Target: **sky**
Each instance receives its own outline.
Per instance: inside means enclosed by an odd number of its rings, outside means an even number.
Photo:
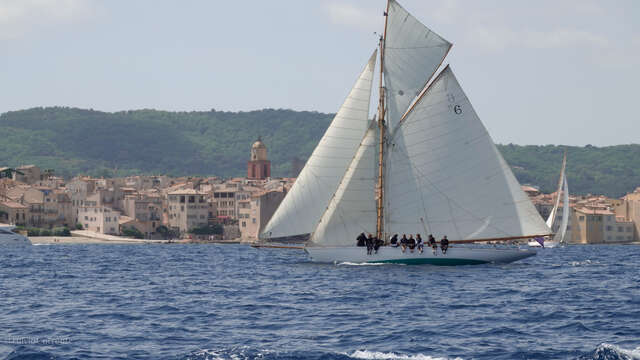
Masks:
[[[382,32],[386,0],[273,0],[269,1],[151,0],[0,0],[0,113],[40,106],[65,106],[114,111],[148,108],[176,111],[208,110],[245,111],[267,108],[336,112],[377,44],[376,32]],[[609,145],[640,143],[640,118],[634,108],[638,101],[640,77],[640,0],[548,0],[526,1],[500,0],[399,0],[404,7],[427,26],[454,44],[445,62],[450,65],[495,142],[521,144]]]

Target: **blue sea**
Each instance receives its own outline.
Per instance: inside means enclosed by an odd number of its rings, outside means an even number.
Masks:
[[[411,360],[442,359],[640,359],[640,246],[577,246],[540,250],[537,256],[507,265],[481,265],[453,267],[343,264],[327,265],[310,263],[302,250],[259,249],[238,245],[55,245],[0,249],[0,359],[304,359],[321,360],[376,359]]]

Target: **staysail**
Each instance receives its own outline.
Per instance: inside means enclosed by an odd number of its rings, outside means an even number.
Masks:
[[[352,246],[355,242],[355,236],[363,232],[368,233],[374,233],[376,224],[375,219],[376,213],[375,202],[376,172],[377,168],[375,163],[376,149],[376,124],[372,123],[357,151],[338,188],[311,237],[311,243],[320,246]]]
[[[446,67],[436,78],[398,125],[397,130],[390,139],[388,147],[386,179],[386,233],[412,233],[433,234],[437,237],[446,235],[451,239],[469,240],[541,235],[549,234],[550,230],[525,194],[477,115],[450,68]]]
[[[371,91],[377,51],[375,51],[342,106],[339,110],[317,146],[314,150],[293,186],[264,229],[260,237],[274,239],[308,234],[313,232],[315,226],[325,210],[339,183],[353,158],[368,127],[368,120]]]
[[[394,0],[390,0],[388,6],[385,35],[383,68],[388,112],[387,123],[391,125],[398,122],[409,106],[422,90],[445,58],[452,44],[428,28],[410,14]]]
[[[552,209],[546,221],[548,227],[553,230],[556,217],[560,202],[561,197],[560,197],[565,178],[566,160],[566,152],[563,159],[561,171],[556,194],[556,200]]]

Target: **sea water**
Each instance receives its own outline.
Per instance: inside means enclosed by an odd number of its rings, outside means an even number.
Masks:
[[[452,267],[342,264],[313,264],[300,250],[258,249],[240,245],[55,245],[0,249],[0,359],[109,359],[118,358],[163,359],[410,359],[640,359],[640,246],[574,246],[540,250],[537,256],[507,265],[483,265]]]

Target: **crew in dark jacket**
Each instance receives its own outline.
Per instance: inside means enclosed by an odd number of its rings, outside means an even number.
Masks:
[[[416,242],[411,233],[408,240],[408,245],[410,252],[414,253],[413,252],[416,246]]]
[[[446,254],[449,244],[449,239],[448,241],[446,234],[441,241],[441,249],[443,254]]]
[[[433,250],[433,254],[436,255],[437,249],[437,244],[435,239],[431,233],[429,236],[429,241],[428,239],[429,245],[432,249]]]
[[[366,243],[366,236],[364,232],[357,237],[357,246],[360,247],[364,247]]]
[[[406,248],[408,244],[408,240],[405,233],[403,235],[400,241],[402,252],[405,252]]]
[[[416,234],[416,243],[418,251],[421,253],[423,252],[423,245],[424,247],[423,241],[420,234]]]
[[[390,243],[392,247],[397,247],[399,246],[398,241],[398,234],[394,234],[390,240]]]
[[[379,248],[384,245],[384,241],[381,239],[376,238],[378,237],[374,237],[374,245],[373,243],[374,252],[377,254]]]
[[[372,252],[374,244],[374,240],[371,234],[369,234],[366,240],[367,254],[371,256]]]

